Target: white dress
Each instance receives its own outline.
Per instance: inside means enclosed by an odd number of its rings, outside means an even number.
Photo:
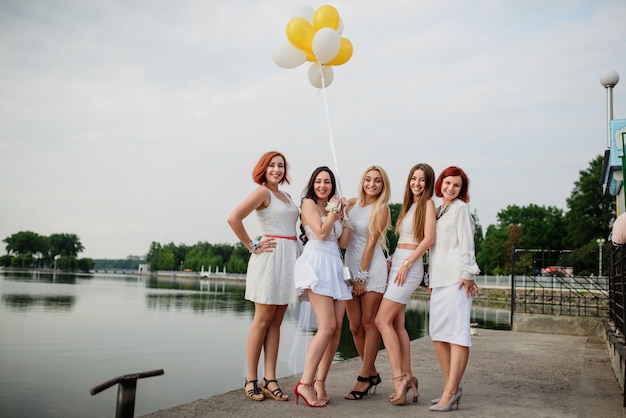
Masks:
[[[317,294],[331,297],[336,300],[348,300],[352,299],[351,291],[343,280],[343,265],[338,244],[338,238],[341,234],[342,229],[340,221],[335,221],[333,229],[326,240],[319,240],[308,225],[303,228],[308,239],[300,257],[296,260],[294,272],[295,286],[301,301],[308,300],[306,296],[306,289],[310,289]],[[321,217],[323,222],[325,217]]]
[[[349,212],[350,218],[350,223],[353,228],[350,233],[350,240],[345,255],[345,261],[354,277],[360,268],[360,264],[369,234],[368,225],[372,205],[361,207],[357,202]],[[384,293],[387,285],[387,262],[380,243],[376,243],[372,259],[368,271],[368,280],[366,286],[366,291],[371,291],[379,293]]]
[[[270,238],[274,239],[277,245],[272,252],[264,252],[256,254],[251,254],[248,265],[246,279],[245,299],[256,303],[276,305],[286,305],[297,301],[297,294],[295,290],[293,275],[295,262],[301,251],[301,247],[297,239],[296,226],[299,214],[298,208],[287,194],[283,193],[290,203],[283,202],[270,191],[270,205],[264,209],[255,211],[263,234],[262,240]]]

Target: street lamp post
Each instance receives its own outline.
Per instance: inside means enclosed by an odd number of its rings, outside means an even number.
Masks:
[[[610,148],[610,123],[613,118],[613,89],[619,81],[619,74],[614,70],[607,70],[601,74],[600,80],[601,84],[605,87],[607,95],[607,148]]]
[[[597,243],[599,248],[599,260],[598,265],[599,263],[598,272],[598,276],[599,278],[602,277],[602,254],[603,246],[605,242],[605,239],[601,238],[596,240]]]

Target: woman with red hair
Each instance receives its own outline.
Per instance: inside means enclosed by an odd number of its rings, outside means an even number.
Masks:
[[[287,193],[279,190],[279,186],[285,182],[289,184],[287,161],[283,154],[271,150],[261,157],[253,170],[252,176],[255,183],[259,185],[228,217],[228,222],[236,235],[251,253],[247,269],[245,299],[255,303],[255,315],[249,331],[247,345],[247,374],[244,384],[244,390],[248,398],[257,401],[263,400],[266,396],[279,401],[285,401],[289,398],[279,387],[276,377],[276,368],[280,336],[280,329],[288,304],[297,301],[293,275],[295,262],[300,253],[300,246],[297,241],[296,232],[296,225],[299,214],[298,208]],[[256,213],[263,235],[260,240],[251,239],[242,221],[253,211]],[[264,376],[262,385],[258,384],[258,365],[262,349],[264,353]]]
[[[444,200],[436,211],[436,226],[435,243],[430,250],[430,277],[429,286],[431,294],[430,305],[429,332],[444,376],[444,387],[441,397],[432,400],[431,411],[448,412],[456,403],[457,410],[462,393],[461,380],[468,362],[471,343],[470,331],[470,320],[472,303],[477,287],[474,281],[475,277],[480,271],[475,260],[474,237],[474,222],[468,207],[469,197],[469,179],[463,170],[452,165],[443,170],[435,184],[435,194]]]

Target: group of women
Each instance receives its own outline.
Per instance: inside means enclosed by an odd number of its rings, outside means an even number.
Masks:
[[[436,180],[433,169],[427,164],[416,164],[409,172],[402,205],[395,228],[398,240],[394,255],[387,257],[386,233],[392,225],[389,207],[390,185],[386,172],[379,166],[367,167],[361,179],[358,196],[349,200],[338,197],[336,179],[329,167],[319,167],[314,170],[302,195],[300,208],[278,187],[289,182],[287,160],[280,152],[271,151],[262,156],[253,170],[253,180],[259,187],[229,215],[228,221],[235,234],[251,252],[247,273],[245,298],[255,303],[255,315],[249,331],[247,343],[247,374],[243,387],[247,397],[258,401],[267,397],[285,402],[289,398],[278,385],[276,373],[281,324],[289,303],[309,300],[317,321],[317,331],[310,342],[301,379],[294,388],[296,404],[301,397],[308,406],[324,408],[330,401],[324,384],[338,346],[344,314],[347,313],[354,342],[362,362],[355,384],[344,399],[359,400],[373,392],[382,381],[375,365],[381,338],[389,357],[394,393],[389,396],[390,404],[405,404],[408,392],[412,391],[414,403],[418,398],[418,381],[411,371],[410,340],[405,325],[405,310],[412,294],[424,279],[423,255],[429,250],[429,289],[431,293],[429,331],[444,376],[444,387],[440,397],[432,400],[431,411],[448,411],[457,406],[462,395],[461,379],[469,358],[471,304],[477,288],[473,279],[479,272],[474,253],[474,224],[467,205],[469,180],[459,167],[447,167]],[[251,239],[242,221],[255,211],[263,235],[260,240]],[[261,383],[258,379],[258,366],[262,349],[264,353],[264,376]],[[435,208],[433,193],[443,200],[441,206]],[[342,258],[340,249],[345,249],[345,264]],[[344,263],[352,274],[345,274]]]

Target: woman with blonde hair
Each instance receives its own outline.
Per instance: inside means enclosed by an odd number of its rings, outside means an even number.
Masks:
[[[358,400],[376,389],[377,385],[382,381],[375,367],[375,362],[380,346],[380,334],[374,322],[381,301],[387,285],[387,263],[384,251],[387,251],[387,231],[390,227],[390,212],[388,204],[390,197],[390,184],[387,174],[383,168],[374,165],[367,168],[361,177],[358,198],[353,198],[348,201],[347,213],[352,227],[349,243],[345,255],[345,262],[354,276],[353,299],[346,302],[347,314],[355,346],[362,361],[361,369],[351,392],[345,395],[345,399]]]
[[[421,163],[412,167],[407,180],[402,208],[396,224],[396,233],[399,237],[397,247],[393,256],[387,287],[378,311],[375,322],[381,334],[390,362],[395,393],[390,396],[390,402],[395,405],[404,404],[409,387],[413,390],[413,403],[418,401],[418,380],[412,375],[410,359],[410,340],[405,325],[405,311],[411,295],[423,280],[424,272],[422,257],[435,241],[436,216],[434,203],[432,199],[435,179],[434,170],[427,164]]]

